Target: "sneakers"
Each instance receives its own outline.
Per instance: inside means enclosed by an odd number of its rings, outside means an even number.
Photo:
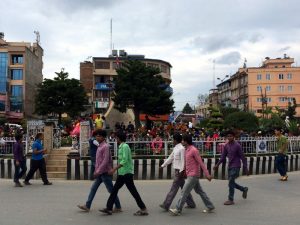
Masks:
[[[119,213],[123,212],[122,209],[123,208],[114,208],[112,212],[115,213]]]
[[[235,203],[233,201],[229,200],[225,202],[224,201],[224,205],[234,205]]]
[[[135,213],[133,214],[136,216],[146,216],[150,214],[148,213],[147,209],[142,209],[144,210],[139,210]]]
[[[158,206],[166,211],[168,211],[168,210],[165,206],[164,204],[161,204]]]
[[[206,213],[213,213],[215,208],[207,208],[209,209],[205,209],[201,212]]]
[[[78,208],[86,212],[89,212],[91,210],[85,205],[77,205]]]
[[[27,181],[22,182],[26,185],[33,185],[28,181]]]
[[[108,215],[112,215],[112,211],[107,209],[108,208],[102,208],[104,209],[100,209],[99,211]]]
[[[180,214],[181,214],[179,210],[175,209],[169,209],[169,211],[172,215],[176,216],[180,216]]]
[[[20,182],[15,182],[15,187],[23,187],[23,184],[22,186]]]
[[[243,192],[242,196],[245,200],[247,198],[248,188],[249,187],[245,187]]]

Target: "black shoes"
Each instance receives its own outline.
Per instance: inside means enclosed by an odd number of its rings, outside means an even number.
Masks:
[[[44,185],[52,185],[52,182],[46,182],[48,183],[44,183]]]
[[[248,188],[249,187],[245,187],[243,192],[242,196],[245,200],[247,198]]]
[[[106,208],[102,208],[104,209],[99,209],[99,211],[108,215],[112,215],[112,211]]]
[[[28,181],[24,181],[24,183],[23,181],[24,185],[30,185],[32,184]]]

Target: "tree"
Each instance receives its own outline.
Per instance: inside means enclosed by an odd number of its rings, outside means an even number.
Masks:
[[[241,110],[237,108],[227,107],[220,107],[220,111],[223,115],[224,119],[225,118],[229,115],[235,112],[239,112]]]
[[[288,116],[290,120],[293,120],[295,117],[296,113],[296,109],[297,105],[296,100],[297,99],[293,98],[293,103],[289,102],[288,104],[288,108],[286,112],[285,111],[285,116]]]
[[[75,79],[68,79],[68,73],[63,70],[62,68],[61,72],[55,72],[57,76],[53,80],[49,79],[45,79],[40,85],[39,83],[35,103],[35,112],[40,115],[45,115],[54,114],[58,115],[59,124],[61,121],[61,114],[66,113],[72,117],[79,115],[86,108],[83,106],[87,104],[87,100],[86,93],[82,85],[79,80]]]
[[[208,101],[208,94],[199,94],[197,98],[199,106],[200,105],[205,105]]]
[[[187,114],[191,114],[195,112],[194,111],[192,108],[189,104],[190,103],[186,103],[186,104],[183,109],[182,112]]]
[[[172,92],[168,91],[168,85],[162,77],[158,68],[151,67],[140,61],[136,60],[128,60],[122,64],[122,67],[118,68],[117,71],[118,76],[114,80],[114,91],[112,95],[112,99],[115,104],[115,108],[121,112],[126,112],[128,108],[133,110],[135,119],[135,124],[136,128],[140,128],[140,122],[139,117],[140,113],[144,113],[153,116],[157,115],[168,114],[173,111],[173,107],[174,101],[170,97],[172,96]]]
[[[246,112],[240,111],[242,112],[236,112],[231,114],[226,117],[224,123],[224,127],[226,128],[233,129],[231,128],[237,129],[241,129],[248,132],[256,131],[258,127],[258,118],[252,113]]]

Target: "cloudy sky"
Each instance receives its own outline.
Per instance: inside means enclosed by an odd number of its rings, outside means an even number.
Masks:
[[[79,79],[79,64],[90,56],[107,57],[110,50],[110,19],[113,18],[113,41],[115,49],[124,49],[130,54],[144,54],[148,58],[162,59],[172,64],[172,86],[174,90],[176,109],[181,110],[185,103],[195,104],[197,100],[197,95],[207,93],[213,86],[213,76],[222,78],[237,71],[243,64],[245,57],[249,67],[261,65],[262,60],[267,56],[273,58],[282,57],[284,53],[295,58],[296,65],[300,66],[300,5],[298,0],[174,0],[170,1],[164,0],[50,0],[46,1],[34,0],[1,0],[0,31],[4,32],[6,41],[28,41],[32,42],[36,39],[33,30],[39,30],[41,37],[41,44],[44,49],[44,77],[53,78],[55,72],[63,68],[70,73],[70,76]],[[215,61],[215,70],[213,70],[213,61]]]

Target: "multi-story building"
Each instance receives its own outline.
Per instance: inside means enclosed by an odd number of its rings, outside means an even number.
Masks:
[[[38,42],[32,44],[27,42],[8,42],[4,40],[4,34],[0,32],[0,116],[5,117],[10,121],[19,122],[24,118],[34,118],[35,97],[37,84],[41,83],[43,78],[42,72],[43,64],[42,58],[43,56],[43,50]]]
[[[218,104],[219,104],[225,107],[232,107],[231,98],[231,80],[227,80],[217,85],[218,93]]]
[[[218,87],[224,87],[227,81],[231,83],[231,106],[239,108],[246,111],[251,111],[261,116],[262,111],[267,107],[278,108],[283,110],[287,109],[289,102],[293,102],[294,98],[298,104],[300,101],[300,67],[293,67],[294,59],[286,56],[282,58],[271,59],[267,57],[260,67],[247,67],[239,68],[238,72],[231,76],[229,80],[225,81],[218,85]],[[219,99],[224,99],[223,93],[221,88],[218,89]],[[300,116],[300,108],[296,107],[296,116]]]
[[[98,113],[105,114],[110,104],[112,87],[113,85],[112,83],[113,77],[117,75],[116,68],[121,67],[123,62],[127,60],[139,60],[147,64],[146,65],[155,67],[160,69],[162,77],[166,80],[166,84],[171,84],[171,64],[165,61],[157,59],[149,59],[142,55],[128,55],[124,50],[120,50],[118,55],[117,50],[113,50],[112,54],[108,57],[93,57],[91,62],[87,61],[80,63],[80,80],[85,88],[89,98],[89,101],[92,107],[92,113]]]

